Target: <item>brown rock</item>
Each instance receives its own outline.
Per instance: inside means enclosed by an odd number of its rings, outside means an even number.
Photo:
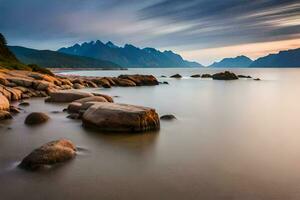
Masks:
[[[124,87],[132,87],[136,86],[136,83],[128,79],[119,78],[115,80],[117,85],[117,86]]]
[[[76,147],[72,142],[68,140],[63,139],[61,140],[53,141],[45,144],[42,146],[38,148],[33,151],[23,159],[19,166],[20,167],[27,170],[36,170],[41,168],[47,165],[52,165],[70,160],[76,156]]]
[[[170,76],[170,78],[181,78],[183,77],[179,74],[175,74],[175,75]]]
[[[74,83],[73,86],[74,89],[83,89],[84,87],[82,84],[78,83]]]
[[[0,94],[0,110],[8,110],[10,105],[9,101],[8,100],[4,95]]]
[[[47,114],[36,112],[29,114],[26,118],[24,123],[28,125],[35,125],[44,123],[48,121],[49,119],[50,118],[46,115]]]
[[[104,94],[95,93],[91,93],[95,96],[98,96],[103,97],[109,102],[113,103],[114,101],[112,97]]]
[[[82,119],[84,126],[96,128],[101,131],[124,132],[140,132],[154,130],[158,130],[160,127],[160,123],[158,115],[154,109],[145,107],[129,105],[125,104],[103,103],[96,103],[91,106],[88,110],[84,112]]]
[[[8,111],[0,110],[0,120],[12,119],[12,116]]]
[[[118,78],[131,80],[132,81],[138,86],[150,86],[157,85],[159,84],[157,79],[152,75],[141,75],[135,74],[137,75],[120,75]]]
[[[239,78],[233,73],[228,71],[224,71],[226,72],[215,73],[217,74],[212,75],[212,78],[215,80],[235,80]]]
[[[74,101],[82,98],[94,96],[93,94],[84,92],[74,91],[58,91],[56,92],[52,92],[51,91],[50,96],[47,100],[46,98],[46,102],[64,102],[66,103]]]

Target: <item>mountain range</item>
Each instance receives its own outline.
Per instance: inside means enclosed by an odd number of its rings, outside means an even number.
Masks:
[[[245,67],[249,67],[252,63],[253,61],[249,58],[245,56],[238,56],[234,58],[225,58],[223,59],[219,62],[215,62],[211,65],[208,67],[223,67],[232,68]]]
[[[109,61],[100,60],[92,58],[80,56],[71,55],[49,50],[39,50],[33,49],[17,46],[9,46],[10,51],[14,53],[19,60],[26,64],[36,64],[43,67],[64,68],[120,68],[120,66],[116,64]]]
[[[208,67],[217,67],[230,68],[239,67],[244,68],[242,67],[263,68],[281,68],[296,67],[300,67],[300,48],[296,49],[295,49],[284,51],[280,51],[279,53],[275,54],[270,54],[266,56],[257,59],[253,61],[249,58],[245,56],[240,56],[233,58],[225,58],[223,59],[219,62],[215,62],[211,65]]]
[[[99,40],[95,42],[93,41],[80,44],[76,44],[70,47],[64,48],[59,49],[58,52],[64,53],[72,55],[91,57],[91,58],[111,61],[121,66],[126,67],[201,67],[202,65],[196,62],[191,62],[183,59],[180,55],[176,54],[171,51],[164,51],[162,52],[154,48],[145,48],[141,49],[130,44],[126,44],[123,48],[116,45],[111,42],[103,43]]]

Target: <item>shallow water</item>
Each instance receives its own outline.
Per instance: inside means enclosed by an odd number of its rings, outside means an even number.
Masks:
[[[144,134],[106,134],[84,129],[79,121],[67,119],[65,113],[55,114],[51,111],[61,111],[67,104],[45,104],[41,98],[28,100],[32,105],[23,109],[27,112],[15,116],[13,121],[0,122],[0,199],[29,199],[33,200],[48,199],[192,199],[239,199],[248,200],[300,199],[300,125],[299,121],[300,105],[300,69],[233,69],[238,74],[243,74],[261,78],[262,81],[245,80],[229,81],[215,81],[208,79],[192,79],[187,76],[198,73],[213,72],[207,69],[135,69],[127,71],[87,71],[73,72],[73,74],[101,76],[116,76],[120,74],[132,74],[139,73],[169,76],[178,73],[185,75],[184,79],[178,80],[160,77],[160,81],[167,81],[171,84],[151,87],[96,89],[87,89],[91,91],[120,96],[114,101],[125,103],[154,107],[159,114],[174,114],[178,120],[169,122],[161,121],[161,131]],[[20,160],[35,148],[45,143],[60,138],[71,139],[79,148],[78,156],[68,163],[34,173],[23,171],[15,167]],[[33,111],[46,112],[52,119],[44,125],[31,128],[22,125],[26,115]]]

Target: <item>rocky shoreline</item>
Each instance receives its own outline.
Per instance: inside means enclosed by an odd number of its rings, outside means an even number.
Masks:
[[[83,127],[96,129],[102,132],[121,132],[132,133],[150,131],[155,131],[160,129],[160,120],[173,120],[177,118],[173,115],[165,115],[160,117],[153,108],[124,104],[115,103],[112,97],[104,94],[83,92],[75,89],[90,88],[131,87],[146,86],[155,86],[161,83],[152,75],[121,75],[117,77],[103,77],[55,76],[34,72],[19,70],[12,70],[0,69],[0,120],[9,120],[25,106],[29,106],[28,102],[21,102],[18,107],[11,105],[11,102],[24,100],[33,97],[45,97],[45,103],[68,103],[68,107],[64,110],[69,113],[68,118],[82,121]],[[39,169],[44,165],[51,165],[69,160],[75,157],[76,153],[76,147],[71,141],[61,140],[57,140],[46,144],[35,150],[21,161],[20,167],[24,169],[31,170]],[[192,75],[191,78],[211,78],[215,80],[236,80],[240,78],[250,78],[252,77],[237,75],[228,71],[209,75]],[[24,122],[28,126],[32,126],[47,123],[49,117],[44,113],[37,112],[33,113],[29,113]],[[179,73],[169,78],[183,78]]]

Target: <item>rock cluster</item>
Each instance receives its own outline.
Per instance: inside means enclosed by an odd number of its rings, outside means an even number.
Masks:
[[[234,73],[227,71],[218,73],[212,75],[212,78],[215,80],[236,80],[238,79],[237,75],[234,74]]]

